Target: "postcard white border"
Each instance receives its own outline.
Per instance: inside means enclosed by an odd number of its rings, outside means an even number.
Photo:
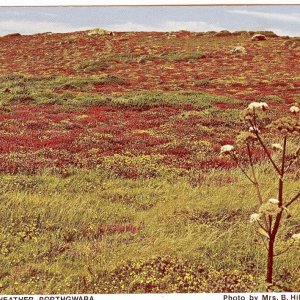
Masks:
[[[300,0],[289,0],[285,1],[279,0],[226,0],[185,0],[187,1],[179,0],[41,0],[27,0],[29,1],[21,0],[0,0],[0,6],[6,6],[4,7],[15,6],[117,6],[128,5],[132,6],[157,5],[279,5],[300,5]]]
[[[146,0],[41,0],[8,0],[0,0],[0,7],[10,7],[19,6],[23,7],[30,6],[44,7],[51,6],[130,6],[152,6],[175,5],[185,6],[194,5],[279,5],[300,5],[300,0],[290,0],[286,1],[280,0],[228,0],[230,1],[222,0]],[[142,299],[146,300],[159,299],[168,300],[174,299],[179,300],[184,299],[227,300],[250,300],[281,299],[300,299],[300,293],[249,293],[233,294],[223,293],[209,294],[205,293],[201,294],[193,293],[195,294],[125,294],[103,295],[98,294],[88,295],[93,297],[93,300],[116,300],[122,299],[126,300]],[[67,297],[71,300],[73,300],[72,296],[78,297],[79,295],[3,295],[0,294],[0,299],[9,300],[17,300],[24,297],[30,300],[59,300],[59,296],[63,298]],[[83,298],[88,296],[86,295],[82,295]]]

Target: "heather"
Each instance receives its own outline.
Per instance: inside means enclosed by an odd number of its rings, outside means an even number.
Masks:
[[[96,33],[83,32],[0,37],[0,195],[0,294],[37,293],[99,293],[232,292],[265,291],[266,249],[254,226],[260,219],[256,190],[246,176],[254,165],[256,180],[260,182],[262,201],[274,200],[278,177],[269,161],[269,155],[278,162],[283,149],[282,128],[294,133],[288,138],[286,162],[293,159],[292,155],[299,147],[299,65],[295,63],[299,58],[299,48],[295,40],[268,34],[265,41],[252,41],[250,32],[227,34],[181,32],[171,33],[110,33],[94,31]],[[300,282],[299,269],[299,245],[297,241],[290,250],[277,258],[274,267],[274,285],[268,288],[277,291],[298,291]],[[289,208],[289,218],[282,222],[279,247],[283,252],[287,243],[300,232],[299,201]],[[300,169],[298,160],[285,172],[284,199],[291,199],[299,190]],[[245,123],[244,110],[253,112],[253,108],[268,107],[259,125]],[[240,148],[240,142],[251,141],[251,165],[247,156],[247,148]],[[262,133],[267,152],[252,139]],[[268,126],[272,124],[281,131],[274,132]],[[239,149],[238,161],[233,155]],[[231,51],[240,46],[243,51]]]

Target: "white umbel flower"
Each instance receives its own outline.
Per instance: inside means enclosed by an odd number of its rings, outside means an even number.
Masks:
[[[275,198],[270,198],[268,201],[269,203],[277,205],[279,204],[279,200]]]
[[[300,240],[300,233],[296,233],[298,234],[293,234],[292,237],[292,239],[296,240]]]
[[[221,149],[220,153],[223,154],[227,154],[233,151],[234,150],[234,146],[232,145],[225,145],[221,147]]]
[[[268,108],[268,104],[265,102],[260,102],[261,108],[262,109],[264,110]]]
[[[298,106],[293,105],[293,106],[290,107],[290,112],[295,114],[298,113],[299,113],[300,109]]]
[[[253,102],[248,105],[248,109],[252,111],[262,109],[260,110],[264,110],[268,108],[268,104],[265,102]]]
[[[281,208],[279,207],[277,202],[274,200],[278,200],[276,199],[269,199],[273,201],[269,201],[261,205],[261,207],[259,209],[259,213],[264,214],[271,216],[275,216],[279,213],[281,212]]]
[[[252,110],[256,109],[260,109],[260,103],[258,102],[253,102],[248,105],[248,109]]]
[[[258,127],[254,126],[250,126],[249,128],[249,132],[253,133],[254,132],[260,133],[260,129],[259,131]]]
[[[281,145],[282,144],[277,143],[275,143],[271,145],[273,150],[281,150],[282,152],[283,148]]]
[[[254,213],[250,215],[250,223],[254,223],[258,221],[260,221],[260,214],[256,213]]]
[[[242,46],[237,46],[233,48],[233,50],[232,48],[230,52],[234,54],[238,53],[243,54],[247,54],[247,53],[246,49]]]

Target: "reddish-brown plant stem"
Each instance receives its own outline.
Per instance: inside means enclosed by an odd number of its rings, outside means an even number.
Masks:
[[[249,143],[247,141],[247,151],[252,174],[253,180],[252,182],[255,187],[259,200],[260,204],[264,203],[263,202],[263,199],[260,188],[259,182],[258,182],[254,167],[254,165],[251,151]],[[267,233],[270,234],[271,227],[270,222],[268,224],[268,221],[265,215],[263,217],[266,228]]]
[[[272,284],[273,282],[273,273],[274,255],[274,245],[275,239],[274,239],[270,237],[268,247],[268,253],[267,266],[267,270],[266,279],[267,283]]]
[[[253,184],[255,185],[257,192],[260,203],[261,204],[263,203],[263,199],[261,193],[260,188],[256,175],[254,168],[254,164],[253,162],[252,155],[249,143],[247,141],[247,149],[250,165],[253,178]]]
[[[270,153],[260,136],[258,131],[256,130],[254,130],[254,132],[259,142],[267,156],[273,166],[279,175],[281,174],[279,173],[281,173],[279,168],[276,164],[272,158]],[[250,120],[250,123],[252,127],[255,127],[254,123]]]
[[[291,244],[284,250],[280,252],[275,254],[274,252],[274,257],[279,256],[285,253],[294,245],[295,241],[294,239]]]
[[[290,205],[298,199],[300,198],[300,191],[284,206],[286,207],[290,206]]]
[[[274,252],[274,247],[277,233],[278,233],[279,228],[282,216],[282,209],[277,215],[275,219],[274,225],[270,235],[269,244],[268,254],[267,269],[266,279],[267,283],[272,283],[273,281],[273,274]],[[284,182],[283,180],[285,169],[286,148],[287,144],[287,136],[285,136],[284,139],[282,157],[280,175],[278,186],[278,195],[279,207],[282,207],[283,201]]]
[[[236,162],[238,167],[246,177],[253,185],[254,183],[254,182],[252,178],[250,178],[250,177],[241,165],[238,158],[234,153],[230,153],[230,155]]]

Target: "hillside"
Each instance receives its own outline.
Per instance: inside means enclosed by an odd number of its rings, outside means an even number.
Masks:
[[[267,40],[252,40],[253,32],[218,32],[196,33],[184,31],[174,32],[108,32],[100,30],[64,34],[50,33],[27,35],[12,34],[0,38],[0,294],[95,293],[231,292],[265,291],[266,250],[254,226],[249,224],[249,216],[260,209],[253,185],[242,175],[255,173],[249,166],[248,152],[261,187],[263,202],[276,197],[278,177],[268,162],[268,155],[279,164],[282,134],[290,134],[286,142],[287,160],[294,160],[293,152],[299,148],[299,116],[297,110],[300,100],[300,38],[280,37],[271,32],[261,32]],[[286,255],[278,257],[274,269],[274,291],[298,291],[300,286],[298,243]],[[299,202],[286,211],[292,216],[280,230],[278,248],[280,253],[300,229]],[[299,191],[300,164],[296,161],[288,167],[284,184],[284,198],[289,199]],[[261,128],[250,129],[242,117],[251,101],[260,108],[263,102]],[[220,155],[220,148],[231,143],[240,151],[238,161],[227,155]],[[253,139],[253,134],[261,131],[268,150],[264,151]],[[270,131],[267,125],[283,115],[288,115],[286,123],[276,122],[276,133]],[[251,153],[239,145],[244,138],[254,146]]]
[[[27,36],[9,36],[0,38],[0,55],[1,71],[3,75],[18,73],[35,77],[40,76],[89,77],[93,75],[114,76],[104,82],[95,80],[90,87],[89,92],[102,93],[123,92],[143,90],[183,90],[190,89],[231,96],[245,100],[254,100],[263,96],[276,95],[286,101],[292,101],[299,96],[299,64],[295,63],[299,60],[299,39],[273,36],[270,32],[266,41],[250,41],[253,33],[239,32],[233,34],[180,32],[174,33],[157,33],[153,32],[145,33],[119,33],[99,35],[89,35],[88,31],[63,34],[42,34]],[[57,87],[54,92],[70,91],[73,93],[87,91],[84,85],[80,91],[80,86],[74,88],[71,83],[70,86]],[[235,46],[243,46],[247,50],[247,55],[238,55],[229,53]]]

